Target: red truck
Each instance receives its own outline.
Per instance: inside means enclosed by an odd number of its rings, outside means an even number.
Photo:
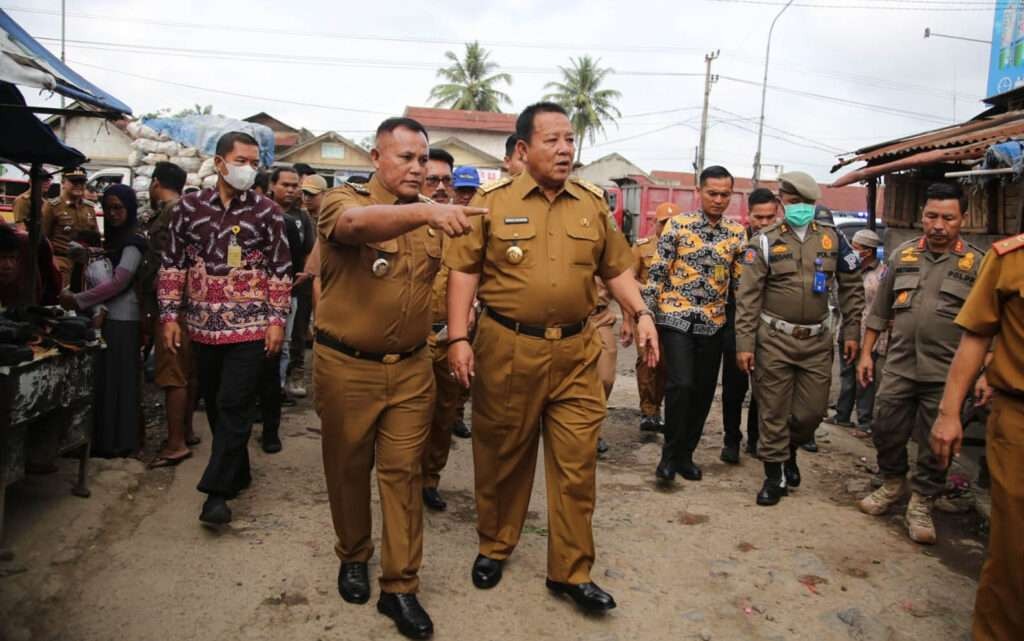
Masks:
[[[614,180],[615,185],[603,185],[609,206],[618,226],[632,243],[638,238],[654,236],[655,212],[659,204],[666,202],[673,202],[679,205],[684,212],[698,210],[700,205],[699,196],[694,186],[669,186],[655,183],[643,176],[636,175]],[[731,204],[724,215],[744,225],[748,219],[748,210],[746,202],[746,194],[738,191],[733,194]]]

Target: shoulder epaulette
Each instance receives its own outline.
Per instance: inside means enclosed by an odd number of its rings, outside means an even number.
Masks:
[[[605,191],[599,186],[584,179],[576,177],[570,177],[571,180],[585,189],[602,199],[605,197]]]
[[[757,234],[764,234],[766,235],[771,232],[780,231],[780,228],[784,225],[784,221],[778,221],[761,229]]]
[[[638,246],[643,245],[648,243],[652,240],[649,238],[642,238],[637,240],[635,244]]]
[[[993,244],[993,249],[998,256],[1002,256],[1024,247],[1024,234],[1019,234],[1019,235],[999,241]]]
[[[814,219],[812,222],[824,227],[834,228],[836,227],[834,222],[823,219]]]
[[[92,208],[96,208],[96,203],[92,201],[86,199],[82,199],[82,204],[86,205]]]
[[[58,196],[53,198],[48,199],[44,199],[46,203],[50,204],[50,205],[55,207],[61,204],[61,198]]]
[[[352,188],[356,192],[363,195],[370,195],[371,193],[369,189],[365,184],[357,183],[346,183],[346,185]]]
[[[512,183],[514,178],[506,177],[497,180],[491,181],[482,185],[478,188],[479,192],[485,194]]]

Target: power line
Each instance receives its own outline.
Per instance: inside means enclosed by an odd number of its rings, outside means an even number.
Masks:
[[[898,0],[885,5],[862,5],[824,4],[804,2],[797,2],[792,4],[793,7],[824,9],[836,9],[886,11],[951,12],[986,12],[992,10],[996,5],[992,4],[985,6],[956,6],[952,5],[932,6],[917,4],[901,4],[906,0]],[[712,2],[750,5],[771,6],[783,6],[787,3],[774,0],[708,0]],[[960,4],[971,4],[969,3],[956,3]]]
[[[227,25],[221,24],[199,23],[132,18],[111,14],[100,15],[75,12],[66,12],[69,17],[108,22],[119,22],[160,26],[222,31],[227,28],[234,32],[242,32],[301,37],[312,37],[364,41],[376,41],[444,45],[461,45],[467,42],[462,39],[430,38],[407,36],[374,35],[306,30],[302,31],[244,26],[237,24]],[[577,51],[584,50],[636,53],[667,52],[693,52],[701,50],[696,48],[661,45],[612,47],[600,44],[570,44],[511,41],[479,41],[482,46]],[[6,7],[5,11],[43,15],[60,16],[60,11],[21,7]]]
[[[613,140],[606,141],[589,146],[588,149],[592,149],[618,143],[643,137],[681,126],[687,127],[699,132],[699,129],[686,121],[682,121],[630,136]]]
[[[835,153],[842,153],[844,150],[820,141],[809,138],[777,127],[771,126],[766,123],[764,127],[778,132],[793,138],[808,142],[823,148],[827,148]],[[757,116],[745,117],[740,114],[716,107],[712,107],[715,111],[719,111],[728,115],[735,116],[748,121],[757,119]]]

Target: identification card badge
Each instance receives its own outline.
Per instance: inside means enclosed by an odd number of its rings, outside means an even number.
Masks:
[[[234,268],[242,267],[242,251],[240,246],[232,240],[232,241],[229,245],[227,252],[227,263],[229,267]]]
[[[714,276],[715,280],[719,282],[723,282],[726,280],[727,274],[725,266],[720,264],[714,265]]]
[[[815,272],[812,287],[812,291],[817,294],[823,294],[828,292],[828,279],[826,274],[823,270],[823,259],[818,257],[815,261]]]

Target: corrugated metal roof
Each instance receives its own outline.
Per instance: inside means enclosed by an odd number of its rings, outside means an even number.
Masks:
[[[832,168],[833,172],[855,162],[867,162],[866,166],[845,174],[832,184],[837,187],[884,174],[940,162],[960,162],[982,158],[989,146],[1024,136],[1024,111],[1014,111],[994,116],[982,117],[954,126],[931,131],[859,150],[851,157],[842,159]]]
[[[495,132],[509,134],[514,133],[517,115],[493,112],[487,112],[418,107],[406,107],[404,115],[418,121],[428,129],[446,129]]]

